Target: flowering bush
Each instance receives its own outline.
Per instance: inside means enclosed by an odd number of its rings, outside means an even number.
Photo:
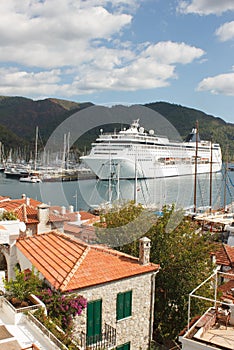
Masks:
[[[53,291],[49,288],[43,290],[41,294],[38,296],[43,302],[46,305],[48,314],[52,318],[56,318],[58,321],[62,329],[66,330],[72,327],[73,321],[75,316],[77,316],[81,314],[83,310],[87,305],[87,300],[83,297],[79,295],[72,294],[66,295],[59,293],[61,292]]]

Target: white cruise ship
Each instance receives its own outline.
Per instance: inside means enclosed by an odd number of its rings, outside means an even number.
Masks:
[[[104,133],[100,129],[100,135],[92,145],[91,153],[81,158],[92,170],[100,180],[108,180],[115,177],[119,179],[125,179],[169,177],[186,175],[206,173],[220,171],[222,166],[222,159],[221,150],[219,144],[212,143],[209,141],[201,141],[195,127],[184,142],[170,141],[166,136],[156,136],[153,130],[146,131],[139,124],[139,120],[134,120],[130,126],[118,132],[108,133]]]

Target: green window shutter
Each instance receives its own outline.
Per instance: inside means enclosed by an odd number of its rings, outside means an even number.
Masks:
[[[123,293],[119,293],[117,296],[117,320],[118,320],[131,316],[132,310],[132,291],[130,291]]]
[[[128,291],[130,292],[126,292],[124,296],[125,296],[125,308],[124,317],[128,317],[131,316],[132,310],[132,291]]]
[[[98,335],[101,334],[102,318],[102,300],[98,300],[95,304],[94,302],[94,335]]]
[[[94,337],[101,334],[102,320],[102,300],[96,300],[98,301],[89,302],[87,306],[87,336],[90,337]]]
[[[123,318],[124,318],[124,293],[119,293],[117,296],[117,320],[119,320]]]

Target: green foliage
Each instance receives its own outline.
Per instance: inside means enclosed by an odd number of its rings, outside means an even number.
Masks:
[[[168,219],[173,214],[173,210],[171,211],[164,209],[164,215],[150,231],[147,235],[151,240],[152,251],[151,260],[160,264],[161,270],[157,276],[156,290],[155,293],[156,300],[155,305],[155,334],[157,342],[162,342],[168,339],[175,339],[179,333],[187,325],[188,296],[191,291],[196,287],[211,273],[212,269],[210,261],[210,257],[211,245],[208,232],[206,235],[198,233],[197,228],[193,222],[183,219],[179,225],[174,229],[170,231],[167,230]],[[196,315],[201,312],[201,305],[197,303],[193,307],[192,314]],[[209,297],[209,288],[207,294]]]
[[[45,315],[42,307],[34,312],[34,315],[47,329],[70,350],[77,350],[80,348],[72,342],[72,334],[71,330],[67,330],[65,333],[62,329],[61,330],[57,324],[56,320],[52,318]]]
[[[206,234],[201,234],[194,222],[186,220],[180,211],[175,211],[174,207],[171,208],[163,207],[163,216],[158,218],[151,226],[147,233],[144,235],[151,239],[151,262],[159,264],[161,268],[156,278],[154,331],[156,343],[164,343],[176,339],[179,333],[187,324],[188,300],[189,293],[203,281],[211,273],[212,269],[209,253],[212,249],[211,237],[209,232]],[[104,214],[105,224],[109,227],[117,226],[122,223],[122,225],[135,216],[136,209],[132,202],[129,205],[122,208],[117,212]],[[132,254],[138,257],[138,240],[118,248],[123,252]],[[192,305],[192,314],[197,315],[203,310],[201,304],[196,303]],[[209,296],[210,291],[209,288],[204,291],[204,296]],[[138,229],[146,224],[143,220],[142,224],[138,223]],[[140,213],[143,209],[140,206]]]
[[[136,240],[142,235],[145,231],[144,227],[149,226],[152,219],[153,219],[151,213],[143,208],[141,204],[135,204],[134,201],[130,201],[121,206],[118,204],[105,211],[100,218],[100,224],[96,225],[97,229],[96,231],[97,239],[98,243],[103,243],[113,247],[118,247],[119,250],[129,254],[137,254],[138,250],[138,244]]]
[[[70,101],[50,98],[38,101],[20,97],[10,97],[0,96],[0,138],[5,147],[9,149],[10,147],[15,148],[21,145],[29,145],[29,142],[34,142],[34,131],[37,125],[44,143],[58,125],[75,112],[94,105],[91,103],[78,103]],[[163,102],[156,102],[144,105],[162,114],[175,127],[182,138],[185,138],[195,125],[197,119],[199,123],[200,136],[204,139],[208,139],[213,138],[214,142],[220,143],[224,155],[228,145],[229,148],[230,159],[234,160],[234,145],[233,141],[234,129],[234,125],[226,122],[220,118],[216,118],[201,111],[179,105]],[[81,151],[89,149],[91,144],[95,139],[99,133],[100,128],[104,128],[105,131],[113,131],[113,127],[120,131],[121,124],[112,125],[99,126],[82,135],[76,143]]]
[[[4,279],[4,285],[6,290],[9,297],[13,297],[18,298],[21,302],[26,300],[29,298],[30,294],[37,294],[38,292],[42,287],[42,282],[39,277],[39,274],[34,274],[34,268],[31,272],[19,271],[16,267],[15,269],[15,278],[8,281]]]
[[[6,211],[5,211],[1,214],[0,215],[0,221],[4,221],[17,220],[17,216],[11,211],[10,212]]]

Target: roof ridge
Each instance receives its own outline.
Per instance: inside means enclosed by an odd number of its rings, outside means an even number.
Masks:
[[[62,283],[60,285],[60,289],[63,290],[66,288],[71,279],[74,275],[81,264],[87,255],[90,250],[90,246],[87,246],[84,251],[81,257],[77,258],[77,260],[73,267],[64,279]]]
[[[139,258],[132,256],[129,254],[122,252],[119,251],[115,249],[107,247],[94,245],[91,245],[91,248],[95,250],[99,251],[115,256],[123,256],[130,259],[135,260],[139,260]]]
[[[74,243],[74,242],[80,245],[81,246],[85,247],[86,248],[90,246],[87,243],[83,242],[79,242],[75,239],[71,237],[70,238],[67,234],[57,231],[53,230],[53,231],[43,233],[45,234],[52,233],[56,235],[58,235],[65,238],[67,240]]]

